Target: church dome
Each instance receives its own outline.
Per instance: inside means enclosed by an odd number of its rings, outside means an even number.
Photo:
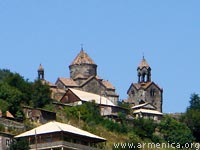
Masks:
[[[138,67],[138,69],[140,69],[144,68],[144,67],[148,69],[149,67],[150,69],[150,67],[145,58],[144,59],[144,55],[143,58]]]
[[[88,64],[97,65],[95,63],[83,49],[82,49],[78,55],[76,57],[71,64],[72,65]]]
[[[81,51],[79,53],[73,61],[69,67],[70,71],[70,77],[75,80],[76,79],[86,79],[92,76],[96,76],[97,74],[97,65],[95,63],[83,49],[81,49]]]

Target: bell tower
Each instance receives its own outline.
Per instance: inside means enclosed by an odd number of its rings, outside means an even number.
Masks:
[[[40,63],[40,65],[38,69],[38,79],[40,80],[44,80],[44,69],[42,65]]]
[[[154,106],[157,111],[162,112],[162,102],[163,98],[162,97],[163,93],[163,89],[161,88],[151,80],[151,68],[149,64],[147,62],[144,56],[143,57],[137,68],[138,83],[132,83],[129,88],[127,92],[128,96],[128,103],[129,103],[135,106],[138,105],[145,103],[149,103]]]
[[[151,82],[151,68],[148,64],[145,58],[144,59],[144,55],[142,59],[142,60],[139,65],[137,69],[138,75],[138,83],[142,83]]]

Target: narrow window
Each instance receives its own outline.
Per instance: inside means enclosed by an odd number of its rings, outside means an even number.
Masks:
[[[151,89],[150,91],[150,95],[153,97],[154,97],[156,92],[155,89]]]

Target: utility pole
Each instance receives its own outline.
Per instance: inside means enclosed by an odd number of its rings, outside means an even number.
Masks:
[[[37,137],[36,128],[35,131],[35,149],[37,150]]]

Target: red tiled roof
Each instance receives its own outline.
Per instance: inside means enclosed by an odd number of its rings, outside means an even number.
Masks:
[[[95,63],[89,56],[86,52],[83,51],[85,50],[81,50],[80,52],[76,57],[71,64],[72,65],[88,64],[92,64],[97,65]]]

